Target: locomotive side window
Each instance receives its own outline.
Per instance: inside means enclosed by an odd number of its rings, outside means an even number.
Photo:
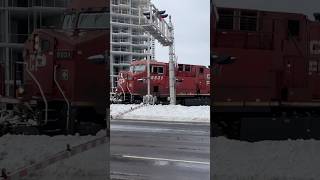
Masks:
[[[183,65],[182,64],[178,64],[178,71],[183,71]]]
[[[185,71],[187,72],[191,72],[191,66],[189,65],[185,65]]]
[[[152,69],[152,73],[157,74],[163,74],[164,72],[163,67],[161,66],[153,66]]]
[[[288,37],[298,37],[300,34],[300,22],[297,20],[288,20]]]
[[[243,31],[257,31],[257,19],[258,13],[254,11],[241,11],[240,22],[240,30]]]
[[[146,66],[144,65],[137,65],[135,66],[130,66],[129,71],[133,73],[135,73],[144,72],[146,68]]]
[[[218,9],[219,19],[219,21],[217,25],[217,29],[226,30],[233,30],[234,26],[234,10],[226,9]]]
[[[200,67],[199,72],[201,74],[205,73],[204,72],[204,68]]]
[[[45,52],[49,50],[50,48],[50,41],[48,40],[41,40],[41,48],[42,52]]]

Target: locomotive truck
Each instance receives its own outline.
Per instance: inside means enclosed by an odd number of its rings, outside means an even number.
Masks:
[[[187,105],[208,105],[210,97],[210,71],[208,67],[199,65],[179,64],[175,67],[176,83],[176,95],[177,103]],[[132,61],[129,71],[121,71],[119,74],[117,89],[116,90],[118,99],[122,99],[122,102],[129,103],[141,103],[143,100],[143,96],[147,94],[147,61],[145,60]],[[167,63],[151,60],[150,63],[150,91],[152,96],[156,97],[156,103],[167,104],[169,95],[169,64]]]
[[[106,127],[106,113],[108,98],[106,91],[108,69],[107,61],[109,50],[109,4],[104,0],[74,0],[65,14],[61,29],[39,29],[35,30],[26,42],[23,55],[24,60],[21,64],[24,68],[24,85],[17,90],[17,99],[9,98],[2,98],[2,103],[7,99],[6,107],[13,116],[18,118],[10,119],[4,119],[5,115],[2,114],[2,130],[3,128],[2,133],[42,133],[51,135],[65,133],[95,134],[99,130]]]
[[[267,139],[308,138],[320,138],[320,63],[319,59],[320,55],[320,15],[315,13],[315,20],[310,20],[306,15],[293,13],[264,11],[249,9],[218,7],[219,21],[214,23],[214,17],[211,13],[211,53],[212,95],[212,111],[211,115],[213,128],[212,133],[216,136],[224,135],[230,138],[241,139],[250,141]],[[236,57],[232,62],[228,57]]]

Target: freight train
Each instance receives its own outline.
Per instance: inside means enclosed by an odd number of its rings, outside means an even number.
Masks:
[[[320,138],[320,34],[320,15],[316,13],[314,21],[302,14],[244,9],[217,7],[217,13],[219,17],[218,22],[215,14],[211,13],[211,45],[212,103],[212,110],[211,114],[212,122],[212,136],[218,136],[222,135],[232,138],[252,141],[256,140],[275,139]]]
[[[176,98],[178,104],[191,105],[208,105],[210,98],[210,70],[207,66],[184,64],[177,64],[175,69],[176,81]],[[122,102],[131,103],[141,103],[143,100],[143,96],[147,95],[147,61],[145,60],[132,61],[129,71],[121,71],[119,74],[117,89],[116,90],[118,99],[122,99]],[[169,91],[169,65],[170,64],[153,60],[150,63],[150,92],[156,99],[157,103],[166,104],[168,103]]]
[[[24,66],[24,86],[17,89],[17,98],[2,98],[2,105],[7,101],[5,109],[11,109],[11,113],[19,116],[13,120],[9,118],[4,119],[5,115],[1,114],[2,125],[0,127],[2,133],[20,133],[29,134],[40,133],[52,135],[66,133],[94,134],[101,129],[106,128],[106,113],[108,96],[106,92],[107,87],[109,66],[107,64],[109,49],[109,25],[110,21],[109,10],[109,4],[104,0],[86,1],[88,0],[74,0],[65,14],[61,29],[39,29],[35,30],[26,42],[23,54],[24,61],[19,65]]]

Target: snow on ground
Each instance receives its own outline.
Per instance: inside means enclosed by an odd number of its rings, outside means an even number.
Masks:
[[[132,108],[139,106],[138,104],[111,104],[110,109],[110,113],[111,113],[110,115],[114,116],[118,114],[126,111],[131,109]]]
[[[232,140],[229,140],[225,138],[214,138],[211,142],[211,149],[213,161],[212,167],[215,179],[224,180],[272,180],[318,180],[320,176],[319,166],[320,168],[320,141],[312,140],[299,140],[277,141],[266,141],[251,143]]]
[[[53,137],[45,136],[33,136],[11,135],[7,135],[0,137],[0,168],[6,168],[8,172],[12,172],[20,168],[31,164],[32,163],[41,161],[59,152],[66,150],[67,144],[70,144],[71,147],[77,145],[81,144],[86,142],[97,138],[97,136],[102,136],[106,132],[102,131],[95,136],[57,136]]]
[[[74,156],[66,160],[61,161],[35,173],[31,175],[26,179],[30,180],[106,180],[107,175],[107,164],[108,160],[107,151],[107,145],[102,145],[83,153]]]
[[[122,118],[127,119],[148,120],[161,121],[166,121],[189,122],[210,122],[210,106],[191,106],[171,105],[148,105],[129,113],[124,115]],[[138,105],[129,105],[115,104],[111,104],[111,115],[114,116],[131,108]]]

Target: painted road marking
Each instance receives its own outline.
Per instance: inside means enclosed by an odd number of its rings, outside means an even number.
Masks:
[[[160,158],[149,157],[137,156],[125,155],[121,155],[121,157],[125,158],[138,159],[145,160],[149,160],[164,161],[173,162],[188,163],[195,164],[210,165],[210,162],[193,161],[185,160],[172,159]]]

